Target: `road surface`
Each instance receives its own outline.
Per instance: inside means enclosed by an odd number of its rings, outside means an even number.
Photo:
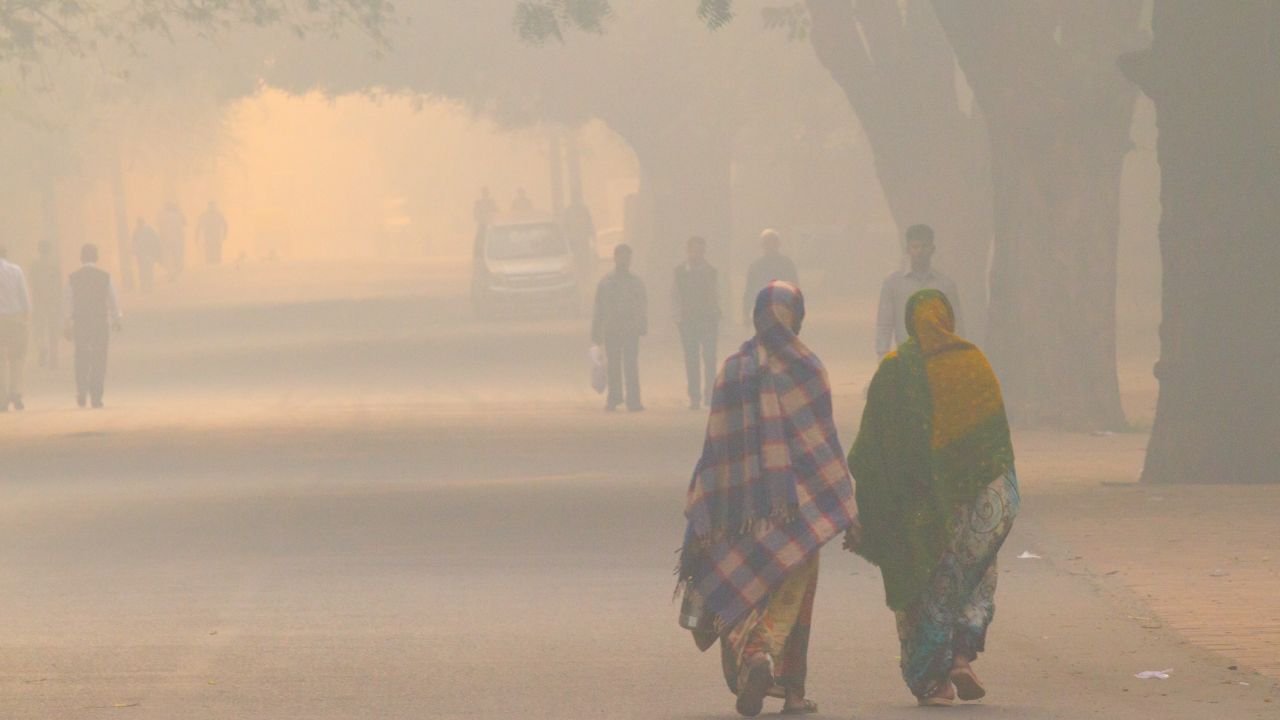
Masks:
[[[676,340],[659,328],[644,350],[648,413],[605,414],[588,387],[581,318],[471,322],[457,286],[432,293],[400,276],[349,300],[337,289],[302,298],[247,300],[231,308],[142,302],[117,340],[107,410],[78,410],[63,374],[35,377],[25,413],[0,416],[0,618],[0,718],[264,718],[734,718],[715,652],[700,654],[676,624],[672,572],[682,531],[683,496],[706,418],[685,408]],[[1023,477],[1024,511],[1002,557],[997,619],[978,669],[990,688],[986,702],[947,711],[968,718],[1259,718],[1280,716],[1269,683],[1243,683],[1222,658],[1199,651],[1171,633],[1142,628],[1137,602],[1051,561],[1014,559],[1024,549],[1049,557],[1058,540],[1037,523],[1036,477]],[[896,640],[876,569],[834,546],[823,553],[811,653],[809,691],[827,718],[917,718],[922,714],[898,677]],[[843,441],[850,442],[867,376],[870,327],[813,300],[806,336],[831,365]],[[1170,680],[1137,680],[1134,672],[1169,669]],[[723,350],[742,338],[741,328],[726,328]]]

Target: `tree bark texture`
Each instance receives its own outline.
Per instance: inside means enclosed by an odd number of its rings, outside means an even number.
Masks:
[[[1156,104],[1163,208],[1159,234],[1163,267],[1161,353],[1156,369],[1160,394],[1142,480],[1160,483],[1211,482],[1255,483],[1280,481],[1280,260],[1280,14],[1280,2],[1205,3],[1192,0],[1156,0],[1153,18],[1154,39],[1150,51],[1127,56],[1121,65]]]
[[[1116,68],[1117,57],[1141,43],[1139,27],[1142,0],[1059,0],[1037,3],[1014,0],[974,0],[965,4],[939,1],[933,4],[986,118],[991,148],[995,244],[993,252],[987,346],[1005,389],[1012,418],[1020,425],[1080,430],[1125,428],[1116,364],[1116,285],[1120,183],[1124,157],[1132,146],[1129,134],[1137,89]]]
[[[623,118],[605,120],[627,141],[636,154],[641,173],[638,211],[644,216],[635,220],[639,233],[627,232],[639,245],[636,249],[636,268],[650,281],[651,314],[666,311],[664,304],[669,295],[672,269],[685,258],[685,243],[690,236],[697,235],[707,239],[709,260],[720,269],[722,292],[726,292],[734,251],[732,233],[732,130],[674,122],[639,124]]]
[[[810,40],[817,56],[843,90],[866,133],[885,198],[900,230],[920,222],[933,226],[937,237],[939,267],[957,282],[969,323],[969,333],[979,340],[983,334],[992,233],[991,179],[986,131],[982,117],[963,112],[957,88],[954,55],[928,3],[917,0],[900,7],[896,0],[808,0],[811,23]]]

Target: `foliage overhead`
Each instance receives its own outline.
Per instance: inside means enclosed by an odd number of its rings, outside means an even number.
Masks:
[[[88,57],[107,45],[137,52],[141,42],[150,35],[172,39],[175,29],[185,27],[201,36],[213,36],[237,26],[284,26],[299,37],[314,32],[335,33],[345,26],[356,26],[381,45],[385,44],[384,30],[394,11],[392,0],[112,0],[6,0],[0,3],[0,67],[15,69],[24,78],[47,61],[64,57]]]
[[[515,23],[516,30],[523,40],[537,44],[545,43],[548,39],[563,40],[564,28],[572,28],[598,34],[613,14],[613,10],[609,0],[520,0],[516,6]],[[696,11],[697,17],[711,29],[717,29],[729,23],[734,17],[733,0],[698,0]]]

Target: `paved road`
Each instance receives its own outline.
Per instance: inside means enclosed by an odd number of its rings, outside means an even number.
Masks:
[[[583,383],[578,329],[570,323],[452,323],[452,301],[408,296],[392,300],[249,307],[233,312],[134,314],[110,408],[99,413],[70,409],[57,379],[39,380],[26,415],[0,417],[0,618],[0,718],[693,718],[734,716],[714,653],[700,654],[676,624],[671,592],[684,488],[701,440],[703,418],[681,407],[677,367],[653,370],[649,413],[605,415]],[[1235,685],[1224,661],[1139,626],[1132,602],[1048,562],[1012,559],[1025,548],[1049,556],[1056,540],[1036,527],[1036,478],[1024,478],[1025,511],[1004,555],[997,621],[980,668],[991,690],[987,702],[949,712],[973,718],[1276,718],[1263,684]],[[896,641],[874,568],[831,547],[824,553],[811,654],[810,691],[826,717],[913,718],[921,716],[898,678]],[[813,343],[838,348],[841,335],[818,317]],[[840,397],[842,426],[857,417],[855,382]],[[1138,670],[1174,668],[1169,681],[1133,679]],[[674,349],[670,339],[656,338],[653,353]],[[852,354],[835,368],[863,367]]]

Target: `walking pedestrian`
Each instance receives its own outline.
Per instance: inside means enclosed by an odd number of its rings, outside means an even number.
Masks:
[[[876,333],[876,356],[883,358],[897,345],[907,341],[909,335],[904,312],[908,301],[915,293],[925,289],[935,289],[944,293],[955,312],[957,333],[963,334],[965,329],[958,292],[954,281],[933,266],[932,259],[936,250],[934,232],[928,225],[918,224],[908,228],[905,234],[905,247],[909,265],[908,270],[892,273],[883,283],[877,312]]]
[[[717,344],[720,316],[717,270],[706,260],[706,240],[695,235],[687,240],[687,259],[675,268],[673,286],[673,308],[682,343],[687,379],[687,391],[691,410],[698,410],[704,400],[709,406],[713,388],[717,365]]]
[[[591,336],[593,343],[604,345],[607,361],[608,387],[606,410],[613,411],[625,401],[627,409],[632,412],[643,411],[638,367],[640,338],[648,333],[647,296],[643,281],[630,271],[632,251],[629,245],[619,243],[614,252],[615,269],[599,282],[595,297]]]
[[[749,267],[745,284],[742,303],[743,323],[749,325],[758,292],[772,281],[779,280],[798,286],[799,282],[797,269],[793,261],[781,252],[781,237],[778,232],[772,229],[763,230],[760,237],[762,253]]]
[[[756,335],[725,361],[716,382],[703,450],[690,482],[685,513],[688,522],[679,567],[679,580],[685,594],[680,625],[692,631],[698,649],[706,650],[719,639],[723,674],[741,715],[752,717],[761,713],[766,696],[783,698],[783,714],[814,713],[819,708],[806,695],[807,655],[818,574],[819,549],[847,529],[856,535],[858,519],[851,480],[833,419],[830,385],[822,362],[797,336],[804,317],[804,298],[796,286],[776,280],[759,292],[752,317]]]
[[[77,393],[77,404],[83,408],[88,400],[95,409],[103,407],[103,400],[110,330],[121,330],[121,316],[117,294],[109,273],[96,266],[99,259],[98,248],[92,244],[85,244],[81,251],[82,267],[71,274],[68,279],[69,301],[68,330],[73,342]]]
[[[31,305],[25,276],[21,268],[8,260],[7,248],[0,246],[0,412],[8,411],[10,406],[19,411],[25,409],[22,394],[23,372],[28,342]]]
[[[901,670],[907,685],[922,706],[949,706],[956,700],[977,700],[986,694],[971,665],[985,648],[986,633],[993,618],[997,571],[996,557],[1019,510],[1020,498],[1008,423],[998,380],[981,350],[955,333],[955,314],[946,295],[931,288],[912,294],[905,309],[910,338],[884,358],[870,385],[860,431],[849,456],[863,528],[860,537],[848,537],[845,544],[881,569],[888,607],[894,611],[901,648]]]

